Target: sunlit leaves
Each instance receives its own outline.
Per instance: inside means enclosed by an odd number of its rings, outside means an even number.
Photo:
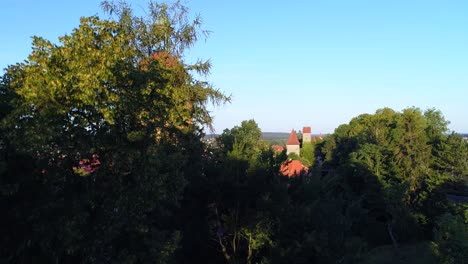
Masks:
[[[212,118],[208,110],[208,103],[222,103],[229,99],[206,81],[197,79],[200,74],[208,74],[210,67],[209,62],[198,62],[192,66],[184,61],[184,52],[192,46],[201,34],[199,18],[189,20],[187,8],[178,2],[171,4],[150,4],[144,17],[134,16],[129,5],[104,2],[103,6],[111,14],[107,20],[96,16],[81,18],[78,27],[55,43],[40,37],[33,37],[32,52],[26,61],[10,67],[0,81],[0,145],[7,141],[9,154],[4,163],[2,151],[0,176],[13,175],[10,180],[19,186],[4,209],[12,212],[6,221],[24,223],[13,226],[13,230],[27,230],[31,233],[14,241],[3,251],[15,261],[20,254],[27,255],[32,250],[49,262],[104,263],[113,261],[123,263],[170,262],[182,236],[172,218],[177,209],[189,176],[201,174],[202,144],[200,140],[202,127],[211,125]],[[18,159],[16,153],[25,155],[28,166],[21,170],[13,166]],[[14,235],[12,230],[2,241],[12,240]],[[54,226],[57,232],[49,232],[50,226]]]

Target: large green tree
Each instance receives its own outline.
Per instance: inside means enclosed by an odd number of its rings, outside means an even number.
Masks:
[[[211,185],[208,216],[211,238],[216,242],[215,250],[220,252],[226,263],[256,263],[269,256],[268,252],[274,243],[271,238],[276,214],[271,212],[282,208],[277,208],[286,190],[285,185],[280,183],[278,172],[280,163],[266,142],[261,139],[261,131],[254,120],[247,120],[231,129],[226,129],[217,139],[218,155],[214,149],[214,158],[207,171],[208,184]]]
[[[431,109],[424,112],[416,108],[409,108],[399,112],[388,109],[378,110],[374,115],[364,114],[352,119],[350,123],[337,128],[333,134],[325,139],[322,150],[323,154],[326,158],[326,166],[330,167],[339,174],[343,181],[356,195],[361,196],[361,204],[364,209],[369,211],[367,218],[357,230],[373,245],[392,242],[396,246],[401,242],[428,240],[432,238],[432,231],[439,216],[447,212],[463,212],[456,205],[450,204],[446,197],[447,192],[458,190],[458,194],[466,194],[466,184],[463,180],[466,175],[466,143],[458,136],[454,134],[447,136],[447,122],[439,111]]]
[[[6,217],[1,218],[1,261],[20,263],[37,262],[54,263],[139,263],[152,261],[168,263],[179,244],[181,233],[173,217],[191,175],[201,174],[200,160],[204,149],[200,142],[202,126],[211,126],[211,119],[207,107],[208,102],[220,103],[229,99],[206,82],[195,77],[209,72],[210,63],[201,61],[195,64],[186,64],[184,57],[185,51],[193,45],[202,34],[199,17],[188,21],[188,9],[178,2],[170,5],[151,2],[144,17],[135,16],[127,4],[104,1],[103,6],[110,18],[104,19],[94,16],[81,18],[79,26],[69,35],[61,36],[58,45],[40,37],[33,37],[33,49],[27,61],[8,67],[0,82],[1,108],[1,205]]]

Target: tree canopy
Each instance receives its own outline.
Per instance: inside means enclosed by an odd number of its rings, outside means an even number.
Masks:
[[[104,1],[103,6],[110,18],[102,19],[97,16],[81,18],[79,26],[69,35],[61,36],[57,45],[41,37],[33,37],[33,47],[27,61],[8,67],[0,82],[1,108],[1,183],[2,207],[6,217],[2,218],[1,260],[18,263],[37,262],[101,263],[105,262],[138,263],[156,259],[160,263],[169,262],[179,243],[181,236],[178,226],[172,222],[190,174],[201,174],[201,145],[202,127],[211,125],[212,120],[207,107],[208,103],[222,103],[230,99],[206,82],[195,78],[200,74],[208,74],[210,66],[208,61],[201,61],[193,65],[185,64],[184,54],[203,34],[198,17],[191,21],[187,17],[187,8],[180,3],[166,4],[150,3],[145,17],[135,16],[128,4]]]
[[[204,127],[210,127],[212,119],[207,105],[227,102],[231,99],[204,80],[203,75],[209,73],[209,60],[188,64],[184,55],[205,32],[201,28],[201,18],[189,19],[188,9],[178,1],[172,4],[150,3],[144,17],[134,15],[128,4],[105,1],[102,5],[108,17],[104,19],[97,16],[81,18],[80,23],[70,34],[60,37],[58,45],[40,37],[33,37],[33,48],[28,60],[8,67],[0,78],[0,210],[0,263],[395,263],[465,263],[468,256],[468,205],[462,201],[468,196],[468,144],[458,135],[448,131],[447,122],[439,110],[410,108],[398,112],[384,107],[373,114],[363,114],[338,127],[335,132],[312,144],[303,144],[302,158],[314,166],[310,174],[287,178],[279,173],[280,166],[287,158],[285,152],[276,155],[265,140],[255,120],[246,120],[210,141],[204,137]]]

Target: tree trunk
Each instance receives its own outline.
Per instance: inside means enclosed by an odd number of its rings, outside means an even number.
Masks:
[[[398,254],[398,245],[396,240],[394,236],[391,222],[387,222],[387,230],[392,241],[393,246],[396,253]]]

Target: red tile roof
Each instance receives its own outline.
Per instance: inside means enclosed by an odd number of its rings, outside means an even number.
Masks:
[[[301,173],[306,173],[308,172],[308,168],[303,165],[299,160],[285,160],[287,161],[283,162],[280,168],[280,173],[284,176],[292,177],[295,176],[303,174]]]
[[[307,133],[310,134],[311,132],[311,127],[303,127],[303,131],[302,132],[303,134]]]
[[[272,148],[272,150],[276,152],[281,152],[286,149],[284,148],[286,147],[279,145],[274,145],[270,147]]]
[[[294,128],[291,132],[291,133],[287,142],[287,145],[300,145],[298,138],[295,131],[294,132]]]

